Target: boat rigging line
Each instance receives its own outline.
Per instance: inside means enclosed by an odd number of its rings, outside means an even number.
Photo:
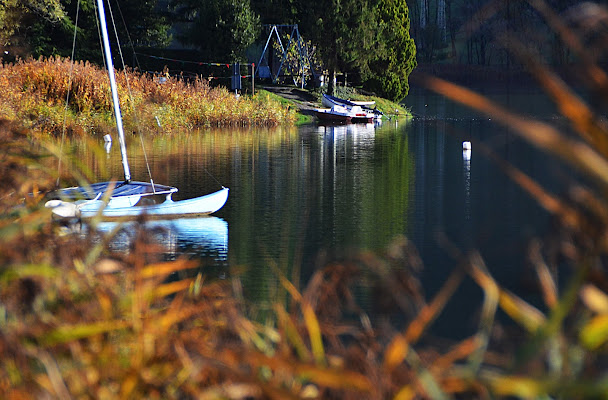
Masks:
[[[66,128],[67,112],[68,112],[71,89],[73,77],[74,61],[76,38],[80,7],[80,0],[78,0],[77,5],[74,28],[73,39],[72,44],[70,70],[68,81],[68,85],[64,110],[63,120],[62,133],[60,144],[58,166],[58,174],[56,182],[56,187],[58,188],[60,184],[63,151],[63,147],[65,140]]]

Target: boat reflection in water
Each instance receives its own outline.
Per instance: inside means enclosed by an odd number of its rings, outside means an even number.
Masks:
[[[373,123],[369,123],[365,124],[358,124],[336,125],[317,125],[317,132],[325,137],[332,136],[337,139],[343,139],[347,136],[356,143],[361,140],[366,141],[373,138],[375,134],[375,129],[377,125]]]
[[[203,216],[194,218],[184,218],[165,220],[158,220],[118,222],[101,222],[97,224],[95,230],[100,236],[95,235],[91,238],[95,241],[106,240],[109,250],[117,252],[127,253],[131,251],[140,233],[145,232],[146,242],[160,246],[160,251],[167,261],[185,255],[195,256],[202,259],[203,263],[218,266],[227,266],[228,254],[228,223],[219,217],[209,216]],[[84,225],[81,234],[90,235],[92,230]]]
[[[356,158],[356,154],[361,153],[366,149],[373,148],[375,140],[375,131],[376,125],[372,123],[366,124],[330,125],[318,125],[317,132],[322,138],[323,145],[327,150],[331,149],[332,153],[341,152],[352,153]]]

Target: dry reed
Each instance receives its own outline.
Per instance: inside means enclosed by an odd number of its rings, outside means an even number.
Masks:
[[[71,62],[67,59],[56,58],[21,60],[13,64],[0,64],[0,118],[16,121],[32,131],[57,136],[65,130],[68,134],[77,135],[104,134],[112,131],[112,102],[106,72],[87,62]],[[196,79],[188,81],[174,77],[163,77],[163,79],[129,70],[116,73],[125,124],[127,131],[141,131],[175,133],[199,127],[275,125],[294,122],[296,117],[294,111],[262,96],[242,96],[238,99],[223,87],[211,87],[206,80]],[[161,121],[162,129],[158,130],[157,121]]]

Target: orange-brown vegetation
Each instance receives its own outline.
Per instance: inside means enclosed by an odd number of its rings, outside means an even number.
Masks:
[[[0,118],[17,122],[34,132],[58,136],[64,132],[73,135],[105,134],[113,130],[112,103],[107,74],[95,65],[81,61],[72,63],[69,59],[49,58],[21,60],[13,64],[0,64]],[[126,130],[174,133],[200,127],[276,125],[282,123],[293,123],[296,117],[294,111],[263,95],[236,97],[223,87],[211,87],[206,80],[196,79],[187,81],[176,77],[165,77],[161,80],[154,76],[129,69],[116,74],[125,125]],[[157,125],[158,120],[161,124],[161,130]]]

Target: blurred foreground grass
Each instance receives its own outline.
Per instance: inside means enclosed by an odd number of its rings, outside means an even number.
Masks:
[[[28,134],[3,121],[0,128],[0,398],[15,399],[41,398],[252,399],[391,399],[510,398],[543,399],[608,398],[607,351],[608,333],[608,280],[606,274],[608,235],[608,131],[601,113],[591,107],[548,68],[529,57],[522,57],[562,110],[571,128],[523,118],[471,91],[429,76],[423,81],[429,88],[484,112],[547,152],[553,153],[588,178],[589,184],[575,183],[564,197],[551,193],[516,168],[501,161],[481,143],[473,143],[475,150],[494,158],[504,170],[555,217],[550,239],[531,242],[529,254],[546,305],[540,310],[500,287],[489,273],[478,253],[462,254],[452,248],[456,266],[434,297],[426,299],[415,276],[423,264],[406,238],[396,238],[383,254],[362,253],[320,268],[304,289],[297,288],[277,272],[288,299],[287,304],[274,304],[272,317],[262,324],[248,317],[248,304],[240,297],[238,274],[230,280],[216,281],[202,274],[176,281],[166,279],[174,272],[199,268],[189,261],[162,262],[146,231],[142,229],[129,253],[113,254],[105,241],[97,242],[75,235],[60,235],[38,193],[51,189],[56,177],[42,162],[53,150],[31,144]],[[472,279],[483,291],[476,334],[455,343],[435,342],[425,334],[464,279]],[[378,303],[397,310],[406,322],[404,330],[385,323],[377,327],[356,303],[352,291],[359,279],[367,279],[376,289]],[[605,73],[583,54],[580,75],[592,80],[592,90],[608,94]],[[555,29],[575,52],[577,46],[566,28],[555,22]],[[556,276],[557,266],[570,269],[571,279],[560,288]],[[496,313],[503,312],[513,321],[509,326],[499,326]],[[560,21],[539,2],[534,2],[549,21]]]

